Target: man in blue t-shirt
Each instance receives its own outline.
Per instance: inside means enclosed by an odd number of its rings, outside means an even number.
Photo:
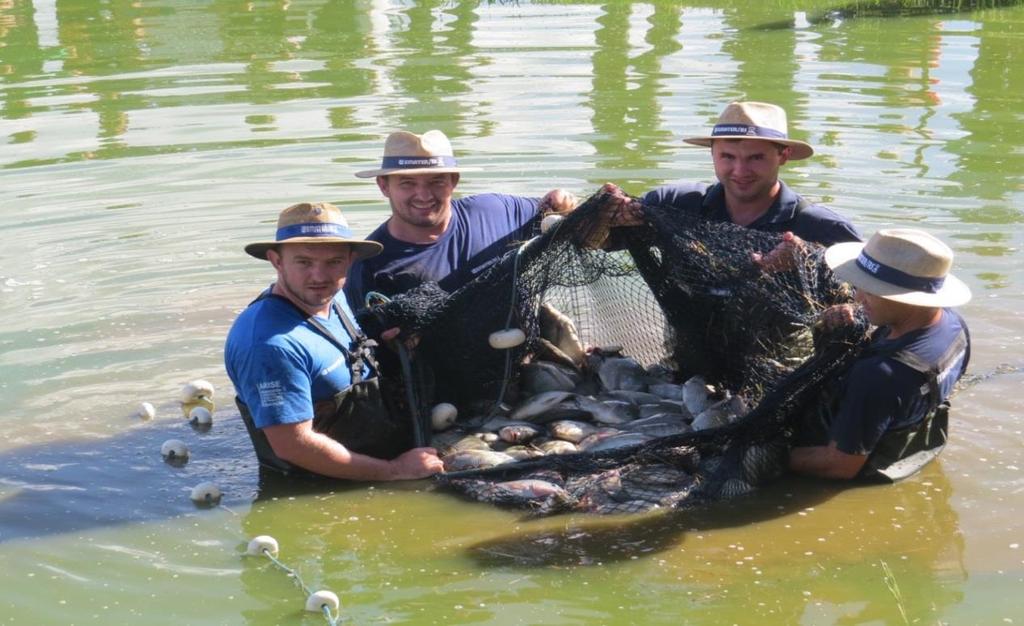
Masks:
[[[339,209],[331,204],[302,204],[287,207],[280,215],[275,240],[249,244],[244,250],[254,257],[270,261],[277,273],[276,281],[240,314],[229,332],[225,347],[225,368],[236,390],[238,403],[261,464],[284,471],[297,468],[324,476],[356,480],[394,480],[423,478],[442,470],[442,464],[433,448],[410,448],[401,416],[392,416],[383,404],[370,350],[341,292],[351,262],[378,254],[381,244],[355,239]]]
[[[427,281],[434,281],[449,293],[469,282],[518,241],[529,239],[536,231],[538,213],[565,213],[575,208],[576,198],[563,190],[552,190],[540,199],[497,194],[482,194],[453,199],[453,193],[465,168],[457,166],[448,137],[439,131],[432,130],[420,135],[404,131],[393,132],[386,140],[381,168],[356,172],[358,178],[375,178],[380,191],[389,200],[392,216],[368,236],[368,240],[379,242],[384,247],[380,256],[356,262],[350,271],[344,290],[353,309],[362,308],[367,293],[374,290],[388,296],[405,291]]]
[[[964,374],[969,360],[970,342],[965,320],[950,308],[967,303],[972,295],[967,286],[949,273],[953,254],[945,244],[925,232],[905,228],[878,231],[867,243],[841,243],[826,249],[825,260],[838,277],[855,287],[857,304],[876,329],[870,343],[845,375],[834,386],[835,394],[822,405],[823,411],[809,420],[805,432],[797,433],[799,444],[791,450],[790,468],[796,472],[823,477],[845,479],[857,477],[894,481],[909,476],[938,455],[946,442],[948,398],[956,381]],[[854,304],[827,309],[826,326],[852,321]]]
[[[827,246],[833,243],[859,241],[860,237],[852,222],[824,206],[811,203],[794,192],[779,179],[779,168],[789,161],[805,159],[813,155],[813,148],[804,142],[788,138],[786,112],[776,105],[757,102],[733,102],[727,106],[709,135],[683,139],[688,143],[710,148],[715,173],[719,182],[711,185],[700,183],[681,183],[662,186],[648,192],[642,198],[642,203],[654,206],[671,205],[681,210],[697,212],[711,220],[732,223],[761,231],[787,233],[786,241],[798,246],[804,240]],[[617,197],[624,211],[614,222],[618,225],[634,225],[641,222],[640,203],[630,202],[620,188],[610,183],[603,189]]]

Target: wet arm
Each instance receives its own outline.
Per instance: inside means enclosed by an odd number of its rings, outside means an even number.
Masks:
[[[320,475],[336,478],[364,481],[384,481],[422,478],[434,474],[443,468],[432,448],[415,448],[390,461],[352,452],[340,443],[323,434],[312,430],[312,419],[303,422],[269,426],[263,429],[275,454],[286,461]]]
[[[796,447],[791,450],[789,460],[789,467],[792,472],[825,478],[840,479],[851,479],[855,477],[866,462],[867,455],[850,454],[840,451],[837,447],[833,440],[828,446],[818,446]]]

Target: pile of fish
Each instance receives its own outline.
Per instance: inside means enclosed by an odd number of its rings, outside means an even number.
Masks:
[[[623,356],[616,347],[593,350],[586,355],[587,365],[582,372],[554,362],[536,361],[523,366],[519,380],[520,400],[513,408],[503,404],[495,415],[456,422],[452,428],[436,434],[430,443],[441,452],[447,472],[483,468],[549,454],[602,451],[641,444],[652,439],[720,426],[734,420],[746,411],[741,397],[717,391],[697,375],[681,385],[668,382],[668,372],[658,366],[646,369],[634,360]]]

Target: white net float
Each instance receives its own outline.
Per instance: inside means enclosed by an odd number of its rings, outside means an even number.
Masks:
[[[162,456],[169,459],[180,460],[188,459],[189,451],[185,443],[177,439],[169,439],[162,444],[161,449]]]
[[[431,413],[431,422],[434,431],[443,431],[450,427],[456,420],[458,413],[457,409],[453,404],[447,403],[439,403],[432,408]]]
[[[211,399],[204,396],[199,396],[199,397],[189,402],[182,402],[181,404],[182,414],[188,419],[192,410],[198,407],[202,407],[213,413],[215,409],[215,405]]]
[[[513,328],[494,332],[490,334],[489,339],[490,346],[495,349],[509,349],[520,345],[525,342],[526,338],[525,334],[521,329]]]
[[[263,556],[266,552],[272,556],[276,556],[279,552],[279,546],[277,540],[271,536],[265,535],[259,535],[250,540],[247,547],[247,554],[257,556]]]
[[[333,612],[337,611],[340,606],[340,602],[338,596],[332,592],[327,590],[319,590],[310,594],[306,601],[305,610],[311,612],[322,613],[325,606]]]
[[[190,497],[196,504],[217,504],[221,498],[222,494],[218,486],[211,482],[204,482],[197,485],[191,490]]]
[[[201,379],[196,379],[185,384],[182,389],[181,394],[181,403],[189,403],[201,398],[213,399],[214,395],[214,386],[208,381]]]
[[[141,402],[136,411],[136,415],[143,420],[150,420],[154,418],[156,414],[156,411],[154,405],[148,402]]]
[[[200,425],[208,425],[212,424],[213,419],[211,411],[204,406],[195,406],[190,411],[188,417],[191,422]]]

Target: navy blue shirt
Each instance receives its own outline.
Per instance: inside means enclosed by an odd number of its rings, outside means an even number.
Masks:
[[[377,291],[389,296],[406,291],[426,281],[436,282],[449,293],[469,282],[517,242],[532,237],[533,218],[537,216],[540,199],[497,194],[480,194],[452,200],[452,218],[444,234],[435,242],[424,244],[410,243],[394,238],[389,234],[386,221],[366,238],[383,244],[383,252],[378,256],[356,262],[348,272],[344,291],[353,309],[363,308],[365,294],[370,291]]]
[[[790,231],[802,239],[826,246],[842,242],[860,241],[861,237],[851,222],[825,206],[810,203],[794,192],[780,180],[780,190],[775,200],[767,212],[747,227],[756,230],[770,232],[781,232]],[[731,222],[725,202],[724,188],[719,182],[712,185],[704,183],[681,183],[661,186],[645,194],[642,199],[646,205],[671,205],[683,210],[699,211],[710,221]]]
[[[926,375],[890,357],[895,351],[908,350],[933,367],[937,366],[960,332],[967,329],[963,318],[950,309],[944,309],[940,320],[937,324],[907,333],[895,339],[887,339],[888,329],[881,327],[865,352],[853,365],[847,375],[837,413],[830,425],[830,440],[836,441],[838,450],[848,454],[867,455],[873,450],[884,433],[920,422],[930,408],[925,390],[929,380]],[[941,400],[947,399],[955,383],[965,372],[970,356],[969,341],[965,348],[951,359],[946,369],[937,375]]]

